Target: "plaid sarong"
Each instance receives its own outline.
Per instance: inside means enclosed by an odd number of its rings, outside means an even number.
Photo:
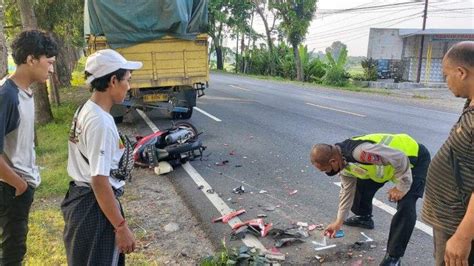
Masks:
[[[61,205],[62,212],[65,223],[63,238],[65,245],[68,265],[72,266],[77,265],[125,265],[125,257],[123,253],[119,253],[115,243],[115,235],[113,227],[101,210],[93,192],[91,187],[87,186],[79,186],[73,181],[69,184],[69,189]],[[121,211],[123,210],[119,202]]]

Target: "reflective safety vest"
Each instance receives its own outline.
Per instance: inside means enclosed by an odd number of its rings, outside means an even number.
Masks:
[[[351,138],[351,140],[368,141],[377,144],[382,144],[402,152],[408,157],[418,157],[419,145],[413,138],[406,134],[370,134],[368,135]],[[356,163],[349,163],[340,174],[356,177],[362,179],[370,179],[378,183],[384,183],[390,180],[394,182],[398,181],[394,178],[395,168],[391,165],[380,165]],[[413,168],[412,163],[409,167]]]

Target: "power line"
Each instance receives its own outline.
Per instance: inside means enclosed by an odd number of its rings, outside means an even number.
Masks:
[[[355,30],[368,27],[369,26],[371,26],[375,24],[385,23],[398,20],[416,16],[420,15],[422,12],[419,11],[403,17],[400,17],[388,20],[374,22],[373,19],[371,19],[364,22],[366,22],[370,21],[372,23],[370,23],[355,27],[346,28],[342,30],[336,31],[332,30],[322,31],[324,32],[319,32],[319,34],[324,34],[323,36],[330,33],[330,35],[338,34]],[[308,39],[318,38],[319,37],[315,34],[313,37],[309,37]]]
[[[324,12],[319,14],[322,14],[326,12],[329,14],[336,14],[340,13],[358,11],[363,10],[374,9],[389,8],[397,6],[410,5],[418,5],[421,3],[419,2],[401,2],[403,3],[398,3],[382,5],[373,6],[353,8],[343,9],[333,9],[321,10]]]
[[[366,32],[362,33],[358,33],[351,36],[351,35],[343,37],[342,37],[339,35],[336,37],[339,38],[341,39],[339,40],[350,41],[366,36],[371,32]],[[385,27],[390,27],[397,24],[414,19],[416,18],[414,17],[409,18],[399,19],[399,21],[397,21],[388,25],[383,26]],[[329,36],[327,38],[315,40],[312,42],[304,42],[310,44],[312,43],[315,43],[315,41],[327,40]],[[334,38],[336,36],[330,36],[330,37]],[[344,39],[346,38],[350,37],[349,38],[351,39]],[[385,23],[388,22],[387,20]]]

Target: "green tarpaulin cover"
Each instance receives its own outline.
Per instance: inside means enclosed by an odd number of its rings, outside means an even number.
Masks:
[[[112,48],[126,47],[135,44],[161,38],[166,35],[184,39],[194,39],[198,33],[207,32],[208,16],[208,0],[86,0],[85,5],[84,30],[85,34],[100,35],[105,35],[108,43]]]

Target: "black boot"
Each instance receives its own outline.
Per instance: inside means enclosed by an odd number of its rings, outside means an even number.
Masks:
[[[364,228],[367,229],[373,229],[374,227],[374,222],[371,215],[360,216],[356,215],[345,220],[343,223],[345,225],[351,226]]]
[[[384,258],[380,264],[380,266],[401,266],[401,258],[397,257],[393,257],[391,256],[387,253]]]

